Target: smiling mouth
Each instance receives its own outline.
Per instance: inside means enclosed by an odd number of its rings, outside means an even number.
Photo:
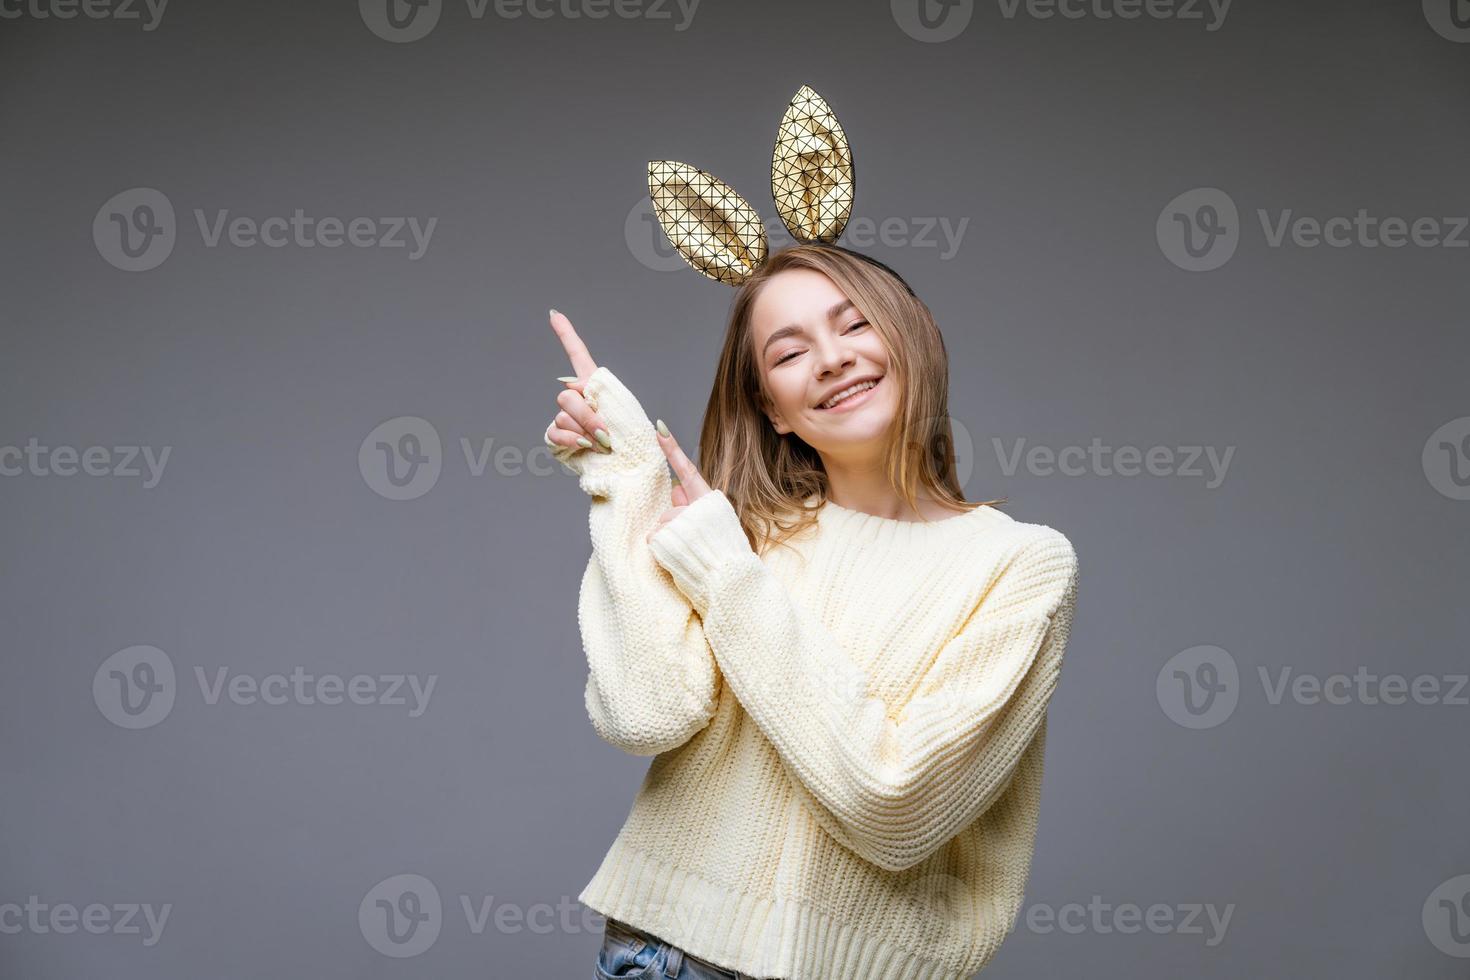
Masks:
[[[840,408],[852,402],[864,400],[869,393],[877,388],[883,379],[883,375],[874,379],[864,387],[845,396],[834,404],[828,405],[824,403],[815,407],[820,411],[828,411]]]

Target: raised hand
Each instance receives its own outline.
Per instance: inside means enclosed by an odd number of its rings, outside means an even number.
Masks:
[[[549,311],[550,324],[568,356],[575,378],[561,379],[566,387],[557,396],[556,400],[560,410],[545,431],[545,438],[548,443],[569,449],[582,448],[594,448],[603,453],[611,452],[611,444],[605,420],[586,402],[583,391],[586,381],[597,367],[585,345],[566,316],[553,309]]]
[[[687,506],[712,490],[697,468],[680,447],[661,419],[656,422],[657,441],[669,462],[675,478],[671,496],[674,506],[660,515],[656,524],[646,535],[646,540],[650,538],[669,522],[676,518]]]

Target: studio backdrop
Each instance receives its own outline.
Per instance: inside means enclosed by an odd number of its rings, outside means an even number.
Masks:
[[[810,84],[835,106],[855,150],[857,200],[842,242],[898,271],[932,310],[948,349],[954,459],[967,497],[1066,532],[1079,555],[1081,591],[1049,728],[1040,822],[1025,904],[985,977],[1463,977],[1470,966],[1470,634],[1469,131],[1470,9],[1462,0],[874,0],[856,3],[735,0],[0,0],[0,872],[0,976],[3,980],[590,977],[604,921],[576,900],[625,819],[649,763],[600,741],[588,721],[576,598],[588,551],[588,498],[542,443],[568,368],[546,310],[565,311],[588,346],[694,454],[733,291],[692,272],[661,230],[647,191],[649,160],[690,160],[738,187],[764,218],[773,250],[792,243],[768,199],[769,137],[791,93]]]

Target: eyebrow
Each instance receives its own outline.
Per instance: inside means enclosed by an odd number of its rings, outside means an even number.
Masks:
[[[762,355],[764,355],[772,343],[789,336],[805,332],[799,324],[791,324],[775,330],[765,343],[762,349]],[[836,303],[826,311],[826,319],[833,320],[847,310],[854,307],[855,303],[849,298]]]

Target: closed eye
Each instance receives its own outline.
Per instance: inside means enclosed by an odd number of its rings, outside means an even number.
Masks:
[[[848,326],[844,333],[850,333],[857,329],[871,325],[865,320],[859,320]],[[789,353],[777,359],[774,363],[777,366],[800,354],[800,349]]]

